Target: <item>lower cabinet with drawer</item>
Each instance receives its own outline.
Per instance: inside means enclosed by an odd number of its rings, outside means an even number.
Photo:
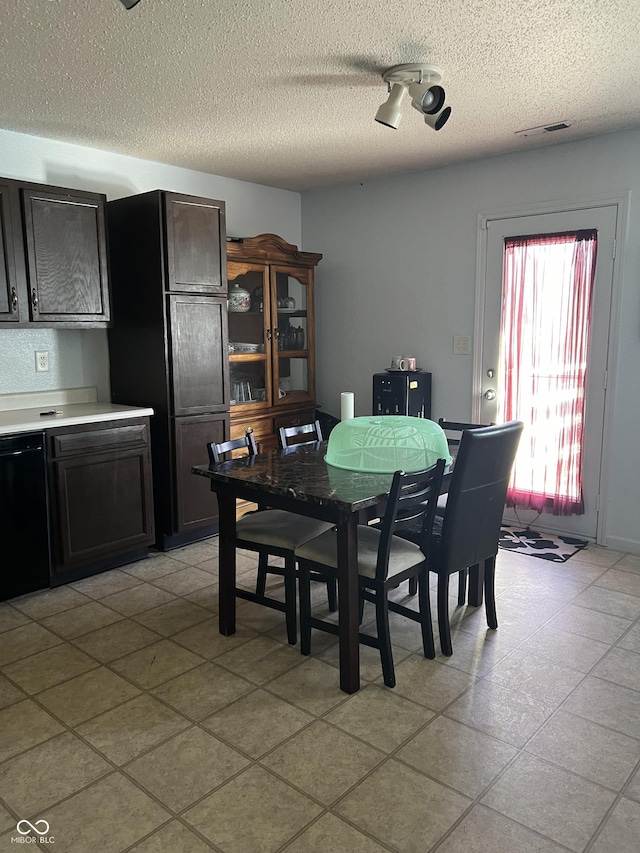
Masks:
[[[132,561],[146,555],[148,546],[154,543],[154,522],[149,431],[149,418],[135,418],[47,430],[47,436],[53,558],[53,585]]]
[[[315,408],[301,410],[297,410],[274,417],[256,417],[252,418],[246,417],[242,421],[231,422],[231,439],[242,437],[247,429],[252,429],[259,452],[264,453],[278,448],[277,432],[282,427],[297,426],[303,424],[315,422]]]

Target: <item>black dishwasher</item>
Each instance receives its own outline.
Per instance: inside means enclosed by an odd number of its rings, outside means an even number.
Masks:
[[[0,436],[0,601],[50,586],[50,558],[44,433],[29,433],[9,436]]]

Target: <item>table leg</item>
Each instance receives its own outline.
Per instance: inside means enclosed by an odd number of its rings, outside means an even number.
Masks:
[[[338,552],[338,573],[339,627],[340,688],[347,693],[354,693],[360,689],[359,655],[359,597],[357,567],[357,518],[355,514],[346,522],[337,527]]]
[[[235,633],[236,601],[235,591],[236,585],[236,556],[235,541],[236,519],[236,500],[233,494],[225,489],[217,491],[219,513],[219,630],[222,635],[230,635]]]

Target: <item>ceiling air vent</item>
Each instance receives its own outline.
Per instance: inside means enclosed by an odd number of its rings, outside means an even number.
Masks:
[[[544,126],[540,126],[522,130],[515,132],[516,136],[526,137],[540,135],[566,129],[572,125],[568,122],[562,121]]]

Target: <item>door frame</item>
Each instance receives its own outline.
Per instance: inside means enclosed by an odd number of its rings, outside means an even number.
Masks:
[[[607,546],[607,537],[610,482],[610,450],[612,443],[616,374],[619,352],[620,296],[629,223],[630,191],[613,194],[601,195],[565,201],[549,201],[508,208],[500,208],[484,213],[478,213],[477,220],[476,281],[472,389],[472,420],[479,423],[483,374],[483,338],[488,228],[487,223],[491,221],[557,213],[570,213],[574,211],[605,206],[615,206],[617,210],[612,288],[608,335],[606,390],[604,405],[603,436],[600,469],[599,509],[597,521],[596,544]]]

